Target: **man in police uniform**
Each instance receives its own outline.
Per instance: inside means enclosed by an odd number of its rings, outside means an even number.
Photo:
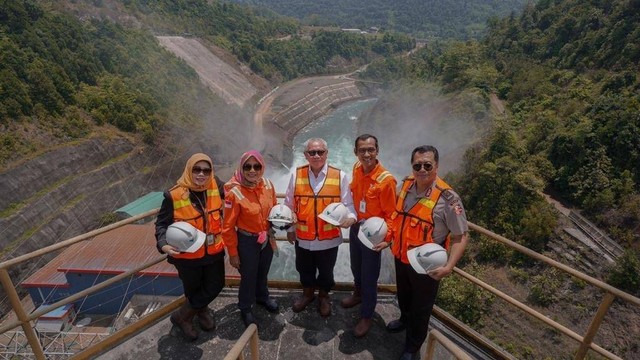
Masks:
[[[292,307],[294,312],[299,312],[305,309],[314,299],[315,287],[319,290],[318,310],[322,316],[329,316],[331,312],[331,305],[329,293],[335,284],[333,272],[337,257],[339,245],[343,242],[340,228],[347,228],[356,222],[356,217],[348,180],[344,172],[327,164],[328,149],[326,141],[320,138],[313,138],[306,141],[304,147],[304,153],[308,164],[297,168],[292,175],[286,191],[284,204],[291,208],[295,215],[297,220],[295,227],[290,228],[287,236],[290,243],[295,243],[296,265],[303,288],[303,295],[295,301]],[[326,222],[318,217],[329,204],[339,202],[346,206],[348,214],[337,227]]]
[[[440,280],[451,273],[456,264],[462,256],[467,243],[468,225],[463,205],[459,196],[441,179],[437,176],[439,157],[437,149],[433,146],[423,145],[412,150],[411,161],[413,174],[404,179],[396,204],[396,209],[393,215],[393,233],[392,252],[395,258],[397,293],[401,316],[387,325],[387,331],[398,332],[406,329],[405,348],[400,360],[419,359],[419,351],[427,335],[430,316],[436,297]],[[448,261],[444,266],[430,270],[425,274],[419,274],[412,268],[407,257],[408,250],[430,242],[439,244],[449,250]]]

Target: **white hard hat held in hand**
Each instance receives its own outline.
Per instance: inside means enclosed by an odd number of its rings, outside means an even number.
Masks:
[[[293,215],[291,209],[287,206],[283,204],[278,204],[271,208],[268,218],[271,224],[273,229],[278,230],[286,230],[292,225],[293,221]]]
[[[418,274],[427,274],[428,271],[444,266],[447,262],[448,258],[446,250],[441,246],[435,243],[428,243],[412,249],[407,252],[407,256],[412,267]]]
[[[348,214],[349,214],[348,210],[344,204],[340,202],[335,202],[337,203],[332,203],[327,206],[318,217],[328,223],[335,226],[340,226],[341,223],[348,218]]]
[[[387,226],[383,218],[377,217],[371,217],[364,222],[360,227],[358,233],[358,237],[363,244],[370,249],[371,249],[380,243],[385,239],[387,232]]]
[[[186,222],[175,222],[167,227],[166,240],[168,244],[179,250],[177,251],[191,253],[197,251],[203,244],[207,235],[190,224]]]

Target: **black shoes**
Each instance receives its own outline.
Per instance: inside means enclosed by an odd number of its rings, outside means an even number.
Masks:
[[[278,313],[279,309],[279,307],[278,303],[274,300],[270,298],[268,300],[264,301],[257,301],[257,305],[258,304],[264,307],[268,312],[273,313]]]
[[[396,319],[387,324],[386,328],[388,332],[395,333],[400,332],[406,329],[406,324],[400,319]]]
[[[240,314],[245,327],[247,327],[251,324],[255,324],[257,323],[255,318],[251,310],[241,310]]]

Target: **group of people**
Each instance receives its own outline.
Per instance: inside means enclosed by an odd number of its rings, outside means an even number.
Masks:
[[[400,317],[385,326],[390,333],[406,330],[405,347],[401,359],[416,359],[420,348],[427,335],[429,321],[441,278],[450,274],[463,253],[467,242],[467,221],[463,205],[458,194],[437,175],[439,160],[437,148],[425,145],[415,148],[411,155],[412,174],[406,177],[399,188],[395,178],[378,160],[379,149],[377,137],[364,133],[355,139],[354,152],[358,160],[353,167],[350,183],[345,172],[327,164],[329,150],[326,141],[320,138],[309,139],[304,145],[304,155],[308,163],[292,172],[283,203],[292,211],[292,226],[286,230],[288,241],[295,246],[295,264],[303,290],[291,306],[294,312],[302,311],[317,298],[317,309],[321,316],[330,316],[332,309],[330,293],[335,284],[334,272],[339,246],[342,242],[341,228],[348,228],[351,268],[354,278],[354,292],[340,302],[341,306],[348,308],[360,305],[360,319],[353,330],[356,337],[365,336],[370,330],[377,300],[377,285],[381,263],[381,252],[389,246],[394,257]],[[156,223],[157,247],[176,268],[183,284],[186,301],[183,306],[171,315],[171,322],[181,328],[185,337],[193,341],[198,335],[192,320],[197,319],[202,330],[209,331],[216,326],[208,307],[224,286],[224,253],[226,249],[231,266],[237,268],[241,276],[238,294],[238,306],[244,326],[257,322],[251,308],[257,303],[273,314],[279,312],[279,304],[268,295],[267,276],[277,246],[269,217],[271,209],[277,204],[276,193],[272,182],[264,177],[265,163],[260,152],[250,151],[243,154],[232,178],[225,185],[214,175],[212,160],[206,154],[195,154],[187,162],[183,173],[175,186],[166,192]],[[410,251],[427,243],[439,244],[448,249],[449,256],[444,265],[427,271],[415,271],[407,255]],[[193,239],[198,242],[186,253],[167,242],[167,233],[179,222],[195,228]],[[364,243],[360,229],[367,220],[379,217],[387,229],[383,239],[376,244]],[[342,213],[331,222],[320,215],[336,203],[343,206]]]

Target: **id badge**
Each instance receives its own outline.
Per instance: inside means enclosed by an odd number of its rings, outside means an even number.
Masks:
[[[361,213],[365,213],[366,211],[366,202],[363,200],[361,200],[359,206],[359,212]]]
[[[206,238],[207,245],[211,245],[215,242],[214,241],[215,238],[213,234],[208,234],[207,233]]]
[[[257,242],[260,244],[263,244],[267,239],[267,232],[265,231],[261,231],[258,236]]]

